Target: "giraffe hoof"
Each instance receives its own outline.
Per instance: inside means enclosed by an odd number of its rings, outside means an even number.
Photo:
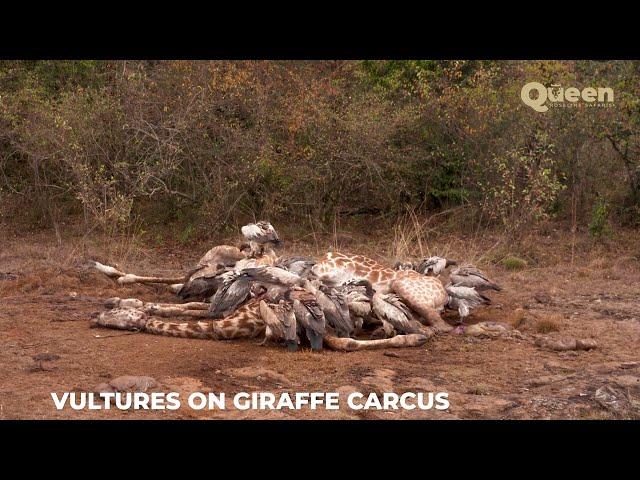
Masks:
[[[136,282],[136,278],[135,275],[131,274],[127,274],[122,276],[117,279],[118,284],[122,285],[134,283]]]

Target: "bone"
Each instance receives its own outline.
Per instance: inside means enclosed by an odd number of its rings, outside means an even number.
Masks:
[[[117,282],[122,285],[137,283],[145,284],[150,283],[168,284],[170,289],[176,293],[181,288],[184,281],[185,280],[184,275],[176,277],[150,276],[142,276],[123,272],[111,266],[102,264],[100,262],[94,261],[92,266],[104,274],[112,278],[117,278]]]
[[[209,303],[201,302],[173,303],[145,302],[135,298],[126,298],[114,297],[105,300],[105,308],[143,308],[141,309],[149,308],[173,308],[185,310],[207,310],[211,307]]]
[[[429,337],[421,334],[409,334],[407,335],[398,335],[392,338],[373,340],[358,340],[350,338],[341,338],[328,335],[324,337],[324,343],[330,349],[340,351],[349,351],[370,350],[392,348],[417,347],[425,344]]]
[[[173,285],[184,281],[184,276],[176,277],[162,277],[144,276],[140,276],[133,274],[125,274],[117,279],[117,282],[121,285],[136,283],[157,283]]]
[[[587,351],[597,348],[597,344],[595,340],[589,339],[554,340],[547,337],[539,337],[534,340],[535,345],[541,348],[558,351],[578,350]]]
[[[99,263],[101,262],[94,261],[92,266],[102,273],[112,278],[124,276],[126,274],[113,267]]]

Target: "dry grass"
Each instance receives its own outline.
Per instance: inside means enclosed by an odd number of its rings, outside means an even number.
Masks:
[[[420,216],[413,210],[409,210],[395,222],[383,217],[336,218],[330,228],[322,228],[310,220],[306,225],[275,225],[286,244],[281,253],[321,256],[330,249],[364,254],[390,265],[400,260],[421,260],[432,255],[440,255],[465,263],[471,263],[490,272],[495,269],[510,271],[512,276],[523,275],[528,279],[530,269],[559,266],[566,272],[568,259],[563,224],[547,229],[553,233],[543,236],[533,232],[516,241],[501,233],[484,227],[466,228],[451,225],[451,218],[461,212],[445,212],[428,216]],[[186,268],[213,245],[224,243],[238,244],[242,239],[239,234],[221,234],[213,231],[207,238],[195,238],[186,243],[181,241],[177,232],[170,225],[145,231],[139,226],[124,234],[112,235],[80,232],[68,221],[60,234],[61,242],[51,242],[51,232],[37,231],[29,235],[33,241],[26,244],[20,239],[24,232],[16,228],[13,238],[8,234],[0,242],[0,258],[3,272],[11,272],[18,263],[23,270],[26,264],[19,260],[29,258],[27,269],[56,267],[63,269],[79,266],[89,258],[135,269],[149,267],[155,272]],[[610,252],[608,247],[595,243],[585,234],[577,236],[576,246],[582,252],[580,260],[573,268],[573,276],[586,277],[597,271],[606,279],[626,278],[631,266],[640,266],[637,255],[637,242],[633,232],[622,231],[616,234],[616,253]],[[165,256],[162,265],[157,262],[158,252]],[[158,235],[162,235],[163,242],[157,243]]]
[[[538,318],[535,324],[535,332],[543,334],[560,331],[563,318],[559,315],[551,315],[540,318]]]
[[[476,395],[489,395],[491,392],[490,388],[486,385],[482,384],[477,384],[466,391],[467,394]]]
[[[527,261],[516,257],[507,257],[500,262],[505,269],[514,271],[521,270],[527,267]]]
[[[524,325],[528,318],[526,310],[522,308],[516,308],[511,314],[506,321],[515,328],[520,329]]]
[[[458,215],[464,215],[464,207],[458,207],[425,217],[417,214],[415,210],[409,209],[392,227],[393,236],[389,240],[385,249],[387,258],[392,264],[397,261],[422,259],[435,255],[464,261],[478,265],[489,262],[492,257],[505,243],[505,237],[488,234],[479,222],[475,229],[468,229],[466,225],[451,225]],[[452,231],[459,232],[453,236]]]

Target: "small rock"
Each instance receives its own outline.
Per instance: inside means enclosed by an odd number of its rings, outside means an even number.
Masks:
[[[555,370],[566,372],[574,372],[575,370],[574,368],[567,366],[560,362],[557,362],[549,361],[544,363],[544,368],[548,370],[554,371]]]
[[[154,378],[146,376],[138,376],[126,375],[115,378],[108,383],[117,391],[138,391],[145,392],[150,389],[155,388],[158,384]]]
[[[43,353],[45,354],[38,354],[33,356],[32,358],[33,360],[38,362],[45,361],[52,361],[57,360],[61,358],[59,355],[53,354]]]
[[[558,375],[549,375],[540,377],[529,381],[528,384],[529,387],[538,387],[565,380],[572,376],[569,375],[556,374]]]
[[[97,385],[96,385],[93,390],[96,393],[109,393],[114,392],[116,391],[114,387],[107,383],[101,383]]]
[[[577,339],[576,342],[576,350],[584,350],[586,351],[591,350],[597,348],[597,343],[595,340],[591,339]]]
[[[623,392],[611,386],[603,386],[596,390],[594,398],[600,405],[609,410],[620,413],[628,408],[629,404]]]
[[[394,352],[384,352],[383,355],[388,357],[399,358],[400,358],[400,355]]]
[[[236,368],[227,370],[224,372],[233,377],[252,378],[262,380],[270,380],[279,384],[290,385],[292,382],[284,375],[272,370],[261,367],[245,367],[241,368]]]
[[[640,362],[622,362],[619,367],[619,368],[624,369],[631,369],[640,366]]]

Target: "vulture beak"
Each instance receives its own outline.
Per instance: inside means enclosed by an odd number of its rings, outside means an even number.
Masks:
[[[283,241],[278,239],[278,240],[273,241],[273,245],[276,247],[282,247],[284,243]]]
[[[458,264],[457,261],[454,260],[446,259],[446,267],[444,268],[454,265],[452,266],[456,266]]]

